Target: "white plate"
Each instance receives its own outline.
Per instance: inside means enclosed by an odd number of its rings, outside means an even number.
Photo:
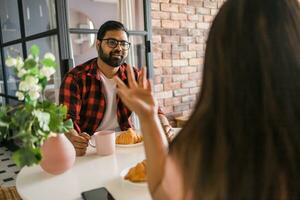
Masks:
[[[138,143],[132,144],[116,144],[116,147],[123,147],[121,148],[125,147],[124,148],[142,146],[143,145],[143,141]],[[123,132],[125,131],[119,131],[121,132],[116,132],[116,137],[122,133]],[[136,130],[134,130],[138,132],[137,133],[139,136],[139,131]]]
[[[128,180],[126,180],[124,179],[126,175],[131,167],[130,167],[123,169],[120,174],[120,175],[122,182],[126,184],[127,185],[138,187],[147,187],[147,182],[132,182]]]

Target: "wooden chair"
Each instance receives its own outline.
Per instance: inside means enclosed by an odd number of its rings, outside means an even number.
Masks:
[[[1,187],[0,185],[0,200],[22,200],[17,191],[15,186],[7,187]]]

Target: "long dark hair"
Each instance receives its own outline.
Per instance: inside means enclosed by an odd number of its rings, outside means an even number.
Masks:
[[[298,0],[227,0],[221,8],[212,25],[207,43],[203,76],[203,83],[198,102],[190,119],[182,131],[170,146],[170,153],[176,157],[182,169],[185,183],[185,191],[191,189],[194,199],[212,199],[231,200],[235,199],[252,200],[275,199],[300,199],[300,54],[300,8]]]

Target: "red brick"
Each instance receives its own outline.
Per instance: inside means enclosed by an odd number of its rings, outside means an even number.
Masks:
[[[187,19],[188,17],[188,20],[193,21],[198,21],[199,19],[199,15],[188,15]]]
[[[164,91],[162,92],[158,92],[154,93],[156,99],[162,99],[169,98],[173,97],[173,95],[172,91]]]
[[[202,44],[206,43],[206,40],[207,38],[202,35],[203,36],[197,36],[196,39],[196,43],[204,43]]]
[[[170,35],[171,33],[171,31],[172,29],[163,28],[153,27],[152,32],[153,30],[153,35]]]
[[[168,98],[164,99],[164,105],[166,106],[177,105],[181,103],[181,97],[175,97],[171,98]]]
[[[217,9],[211,9],[211,15],[216,15],[217,14],[219,10]]]
[[[152,26],[153,27],[161,27],[161,20],[153,19],[151,20]]]
[[[196,9],[196,13],[198,14],[205,15],[209,15],[210,13],[210,9],[201,7],[199,7]]]
[[[214,17],[215,16],[207,15],[205,16],[204,17],[204,22],[210,22],[211,23],[213,21]]]
[[[163,84],[172,82],[172,75],[163,75],[162,78],[162,82]]]
[[[200,89],[200,87],[193,87],[195,88],[190,88],[189,90],[190,94],[198,94]]]
[[[175,29],[180,27],[180,25],[179,21],[167,20],[162,20],[162,26],[161,24],[162,28],[166,28]]]
[[[159,49],[160,51],[167,52],[171,52],[172,46],[170,43],[163,43],[158,46],[160,46]]]
[[[176,97],[185,95],[189,94],[189,89],[187,88],[180,88],[182,89],[178,89],[174,90],[174,96]]]
[[[183,28],[188,28],[192,29],[196,27],[196,23],[192,21],[180,21],[180,27]]]
[[[173,59],[172,62],[172,66],[176,66],[174,67],[179,66],[187,66],[188,64],[188,60],[186,59]]]
[[[152,14],[152,19],[170,19],[170,13],[168,12],[154,11],[153,10],[151,16]]]
[[[184,44],[195,43],[195,38],[193,37],[187,36],[184,36],[180,37],[180,43]]]
[[[154,70],[154,75],[162,75],[162,69],[160,68],[155,67],[153,70]]]
[[[182,84],[182,88],[190,88],[198,86],[197,81],[195,80],[192,80],[188,81],[184,81]]]
[[[196,65],[202,65],[203,63],[203,58],[192,58],[190,59],[189,60],[189,65],[193,65],[191,66]]]
[[[189,0],[188,4],[191,6],[202,7],[203,3],[202,1],[204,0]]]
[[[165,91],[177,89],[181,88],[181,83],[179,82],[170,82],[172,83],[167,83],[163,84],[164,88]]]
[[[214,9],[218,8],[218,5],[216,1],[210,1],[206,0],[203,2],[203,6],[206,8],[216,8]]]
[[[178,74],[183,74],[182,71],[182,70],[186,68],[187,67],[176,67],[174,66],[172,67],[173,71],[173,75]]]
[[[186,52],[181,52],[181,58],[195,58],[196,56],[196,51],[184,51]]]
[[[171,32],[172,35],[175,35],[184,36],[188,34],[188,30],[186,29],[172,29]]]
[[[161,70],[162,70],[162,74],[165,75],[172,75],[172,67],[162,67]]]
[[[188,80],[196,80],[201,78],[201,74],[199,73],[190,73],[192,74],[188,74]]]
[[[173,82],[182,81],[188,80],[188,74],[184,74],[176,75],[176,74],[172,76],[172,78]]]
[[[172,66],[172,61],[168,59],[169,60],[161,59],[159,60],[154,60],[153,65],[156,67],[168,66]]]
[[[163,59],[180,59],[180,53],[178,52],[163,52]]]
[[[159,35],[153,35],[152,38],[152,43],[161,43],[161,36]]]
[[[171,0],[171,3],[182,4],[187,4],[187,0]]]
[[[175,35],[176,36],[162,36],[162,42],[165,43],[179,43],[180,39],[180,37]]]
[[[174,106],[174,111],[177,112],[181,111],[185,111],[189,110],[190,107],[189,104],[179,104],[181,105]]]
[[[195,7],[187,5],[182,5],[180,6],[179,7],[179,12],[189,14],[195,14]]]
[[[163,84],[156,84],[154,87],[154,92],[159,92],[163,91]]]
[[[173,110],[173,106],[167,106],[163,107],[163,112],[166,113],[173,113],[174,109]]]
[[[189,44],[188,47],[189,51],[195,51],[203,49],[203,44]]]
[[[157,0],[157,2],[166,3],[170,3],[170,0]]]
[[[188,96],[183,96],[182,98],[182,102],[186,103],[189,102],[194,102],[196,99],[196,95],[186,95]]]
[[[193,66],[192,67],[188,66],[190,67],[181,67],[180,71],[181,69],[180,73],[183,74],[187,74],[197,72],[197,67]]]
[[[187,45],[183,44],[172,44],[171,48],[172,50],[172,52],[178,52],[187,51]]]
[[[158,3],[153,3],[152,1],[151,5],[151,9],[152,11],[155,10],[157,11],[160,10],[160,4]]]
[[[174,12],[178,12],[179,8],[178,10],[178,5],[174,4],[170,4],[162,3],[161,6],[161,11]]]
[[[154,76],[153,82],[155,86],[155,84],[159,84],[163,81],[162,80],[161,76]]]
[[[158,59],[162,59],[162,53],[157,51],[156,52],[154,51],[152,52],[153,58],[154,60]]]
[[[187,14],[181,13],[171,13],[171,19],[174,20],[187,20]]]
[[[188,31],[188,35],[191,36],[198,36],[203,35],[203,32],[205,31],[198,29],[189,29]]]
[[[197,23],[197,28],[207,30],[205,29],[209,29],[210,25],[210,23],[204,22],[199,22],[201,23]]]

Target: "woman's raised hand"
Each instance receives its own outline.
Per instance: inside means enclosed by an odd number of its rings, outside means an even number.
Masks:
[[[139,76],[137,82],[134,77],[134,73],[132,68],[129,64],[126,69],[128,78],[128,87],[119,77],[115,76],[113,77],[117,84],[117,92],[119,96],[125,105],[139,116],[139,118],[145,118],[150,117],[157,114],[158,106],[156,101],[154,98],[152,91],[152,86],[150,81],[146,77],[146,69],[147,68],[143,67]]]

